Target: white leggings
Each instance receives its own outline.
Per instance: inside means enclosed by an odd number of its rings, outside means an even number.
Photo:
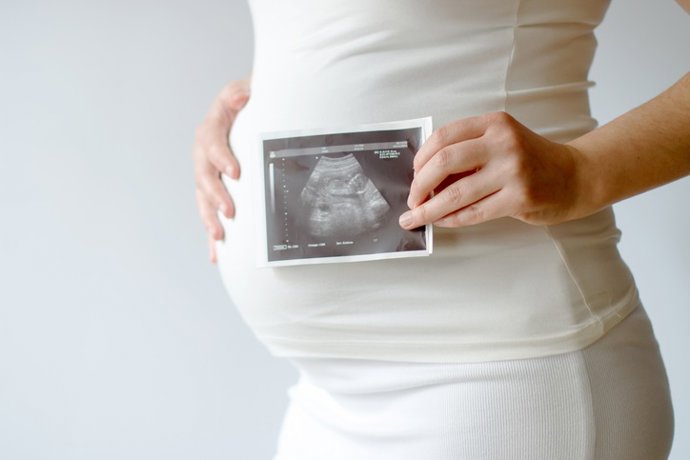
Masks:
[[[583,350],[540,358],[476,363],[418,363],[339,359],[300,358],[291,360],[300,370],[300,380],[288,390],[290,403],[284,419],[275,460],[660,460],[668,458],[673,436],[673,414],[666,372],[650,322],[643,307],[639,307],[603,337]]]

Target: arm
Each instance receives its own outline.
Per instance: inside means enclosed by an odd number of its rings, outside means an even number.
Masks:
[[[599,208],[690,174],[690,72],[677,83],[657,97],[637,108],[621,116],[604,126],[569,143],[581,152],[583,161],[589,165],[585,169],[589,174],[581,180],[589,191],[590,207]],[[690,14],[690,0],[675,0],[685,11]],[[601,175],[602,168],[609,171]]]
[[[690,72],[669,89],[653,99],[607,124],[566,144],[575,148],[580,162],[577,181],[582,197],[579,214],[585,215],[618,201],[690,174]]]
[[[429,223],[446,227],[470,225],[508,216],[536,225],[549,225],[584,217],[625,198],[690,174],[690,73],[670,88],[650,101],[609,123],[566,144],[555,143],[533,132],[506,113],[495,113],[454,121],[436,130],[415,156],[415,176],[411,186],[408,204],[411,210],[401,216],[400,225],[408,230]]]

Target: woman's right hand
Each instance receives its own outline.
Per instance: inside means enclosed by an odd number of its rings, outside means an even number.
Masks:
[[[225,174],[236,181],[240,176],[239,165],[229,146],[229,134],[236,116],[246,104],[249,98],[250,77],[243,80],[232,81],[226,85],[212,103],[202,123],[197,127],[192,156],[193,160],[196,188],[196,198],[201,218],[208,234],[209,256],[212,263],[216,263],[215,241],[222,239],[224,235],[223,228],[217,216],[217,209],[228,218],[232,218],[236,212],[233,201],[221,180],[221,174]]]

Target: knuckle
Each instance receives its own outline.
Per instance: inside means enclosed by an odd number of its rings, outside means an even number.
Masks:
[[[204,175],[208,173],[209,168],[208,167],[208,160],[206,157],[204,152],[200,149],[196,151],[192,159],[193,167],[195,176],[199,178],[203,177]]]
[[[206,225],[207,230],[209,234],[214,238],[212,239],[216,239],[220,238],[220,234],[221,230],[219,225],[216,222],[212,221],[208,221]]]
[[[217,146],[212,146],[208,151],[208,156],[207,160],[209,169],[209,176],[211,176],[215,179],[216,178],[220,178],[219,173],[227,170],[230,165],[230,162],[227,157],[224,153],[222,148]]]
[[[214,213],[212,213],[209,219],[209,222],[211,226],[215,231],[219,231],[221,229],[221,225],[217,216],[214,211]]]
[[[451,226],[457,226],[460,224],[461,220],[458,213],[454,213],[452,214],[444,217],[445,224]]]
[[[216,191],[215,183],[213,179],[207,176],[206,176],[201,179],[200,188],[205,199],[210,203],[214,203],[218,200],[216,198],[217,194]]]
[[[210,234],[213,230],[214,229],[213,224],[213,214],[209,212],[202,212],[200,217],[203,225],[208,233]]]
[[[509,128],[501,130],[500,134],[498,138],[500,146],[505,152],[510,153],[521,153],[523,150],[522,140],[518,133],[515,129]]]
[[[451,165],[453,160],[453,153],[450,148],[444,146],[436,155],[436,160],[440,168],[444,170],[448,169]]]
[[[453,211],[437,218],[434,223],[435,225],[439,225],[443,227],[458,227],[457,223],[458,219],[457,218],[459,211]]]
[[[199,203],[199,210],[201,215],[203,219],[208,220],[210,219],[214,212],[214,210],[210,203],[206,200],[201,200],[203,201]]]
[[[209,192],[210,192],[209,199],[210,197],[210,201],[217,210],[224,202],[222,190],[215,184],[211,184]]]
[[[207,165],[201,170],[200,175],[201,184],[207,187],[209,185],[213,186],[216,182],[220,180],[219,173],[212,165]]]
[[[483,220],[484,216],[484,211],[483,207],[477,204],[473,204],[468,207],[468,218],[470,222],[478,222]]]
[[[196,142],[192,150],[192,160],[195,170],[201,170],[203,165],[206,161],[205,156],[205,148],[202,143]]]
[[[214,166],[217,161],[216,147],[211,144],[203,144],[198,150],[196,161],[201,168],[206,170],[210,167]]]
[[[222,169],[226,169],[230,165],[239,166],[236,158],[227,144],[216,144],[214,155],[216,155],[218,162],[222,165]]]
[[[196,186],[200,193],[202,197],[206,197],[210,194],[208,193],[209,189],[209,185],[211,178],[208,171],[199,171],[195,176],[195,182]]]
[[[439,128],[432,133],[432,139],[434,144],[439,145],[446,145],[450,137],[450,129],[448,125],[444,125]]]
[[[489,121],[493,124],[500,126],[505,126],[503,127],[511,126],[514,120],[514,119],[511,115],[504,111],[498,111],[488,114]]]
[[[458,227],[467,221],[464,218],[464,214],[461,212],[456,212],[447,217],[446,217],[448,224],[449,224],[454,227]]]
[[[218,170],[224,169],[223,167],[227,162],[227,158],[224,154],[223,149],[217,145],[212,145],[207,151],[207,155],[208,161],[214,165]]]
[[[473,204],[464,208],[454,216],[454,222],[458,225],[471,225],[479,223],[483,221],[484,216],[484,212],[481,206],[477,204]]]
[[[461,187],[458,183],[455,183],[446,188],[446,194],[445,192],[447,202],[451,204],[456,204],[461,202],[463,195],[463,191]]]
[[[208,203],[208,194],[202,180],[198,180],[196,186],[196,196],[200,206],[202,207],[207,205]]]
[[[415,218],[414,221],[416,223],[421,222],[425,222],[429,214],[428,209],[426,205],[422,205],[415,209],[413,214]]]

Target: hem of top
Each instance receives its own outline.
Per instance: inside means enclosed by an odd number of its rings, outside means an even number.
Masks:
[[[276,357],[293,358],[331,358],[430,363],[469,363],[539,358],[582,350],[598,340],[640,306],[642,302],[636,294],[632,300],[605,316],[600,318],[573,332],[556,337],[550,337],[527,342],[511,341],[488,343],[438,342],[408,342],[357,340],[318,341],[289,339],[261,336],[257,337],[265,343],[271,354]],[[305,349],[305,344],[309,344],[309,350]]]

